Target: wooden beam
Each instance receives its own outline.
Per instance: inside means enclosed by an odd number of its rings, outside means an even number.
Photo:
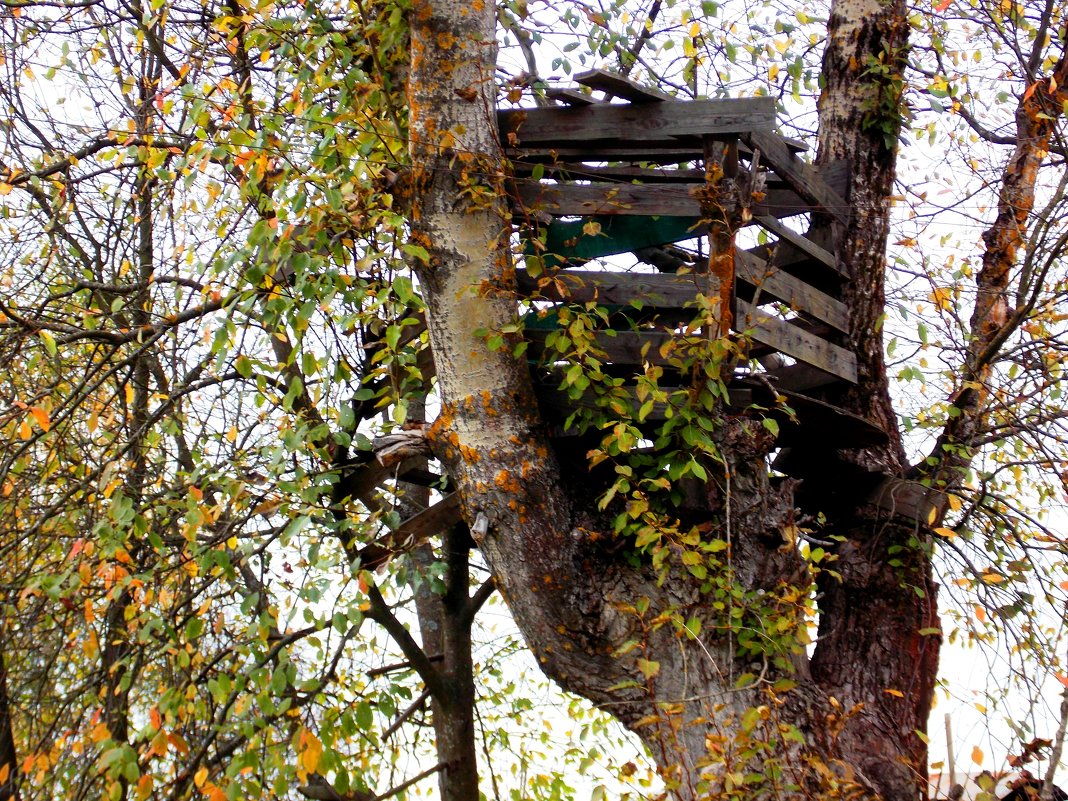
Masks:
[[[849,319],[847,307],[840,301],[782,270],[769,266],[767,262],[745,251],[737,251],[735,261],[736,274],[739,280],[754,288],[754,297],[758,305],[769,300],[781,301],[792,309],[827,323],[841,332],[848,332]]]
[[[778,238],[787,242],[807,255],[833,270],[842,273],[843,271],[838,264],[834,254],[826,250],[804,236],[782,224],[772,216],[760,216],[755,218],[756,222]]]
[[[593,69],[574,76],[575,82],[595,90],[602,91],[615,97],[622,98],[634,103],[645,103],[676,100],[673,96],[654,88],[642,87],[625,77],[599,69]]]
[[[845,200],[827,185],[813,167],[797,158],[779,135],[766,131],[743,132],[740,137],[749,147],[760,150],[762,163],[766,163],[782,178],[791,184],[795,191],[815,204],[825,213],[844,223],[848,221],[850,214]]]
[[[400,543],[408,539],[414,539],[418,540],[441,532],[462,520],[460,498],[459,492],[452,492],[435,504],[402,522],[398,528],[393,532],[392,538]]]
[[[736,327],[739,331],[748,333],[754,341],[818,368],[851,383],[857,383],[856,357],[852,352],[831,343],[739,299],[736,301],[738,320]]]
[[[919,482],[888,476],[879,483],[866,500],[891,514],[926,525],[940,518],[947,508],[949,499],[945,493],[924,485]]]
[[[570,106],[585,106],[594,104],[600,102],[591,95],[572,88],[564,88],[559,87],[548,89],[545,93],[546,97],[552,100],[558,101]]]
[[[511,146],[554,146],[585,141],[608,140],[638,144],[659,143],[664,146],[671,146],[671,137],[689,137],[746,132],[766,132],[769,137],[774,124],[775,102],[769,97],[726,100],[670,101],[641,104],[595,104],[583,107],[518,109],[497,112],[501,141]],[[782,143],[782,149],[789,152]]]
[[[555,216],[579,216],[620,214],[654,216],[699,217],[701,213],[700,205],[690,191],[704,184],[689,185],[637,184],[622,183],[585,185],[573,184],[543,184],[518,179],[517,188],[519,203],[521,208],[546,212]]]
[[[536,293],[545,299],[555,301],[586,302],[590,301],[633,308],[633,303],[638,300],[643,307],[658,309],[678,309],[695,306],[696,295],[716,296],[719,288],[708,274],[663,274],[565,270],[548,274],[538,279],[531,278],[526,270],[517,270],[518,290],[527,297]]]

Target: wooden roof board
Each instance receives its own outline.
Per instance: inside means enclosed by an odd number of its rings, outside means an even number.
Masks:
[[[669,145],[672,137],[701,137],[709,135],[749,132],[771,132],[774,126],[775,104],[772,98],[759,97],[725,100],[668,101],[640,104],[594,104],[582,107],[560,107],[517,109],[497,112],[501,141],[513,147],[556,146],[585,141],[608,140],[638,144],[658,143]]]
[[[629,101],[633,103],[646,103],[676,100],[673,96],[655,88],[640,86],[624,76],[598,69],[592,69],[574,76],[575,82],[579,84]]]

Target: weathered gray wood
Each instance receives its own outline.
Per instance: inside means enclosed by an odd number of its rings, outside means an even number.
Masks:
[[[755,288],[757,303],[773,300],[780,301],[795,310],[809,315],[830,325],[840,331],[848,331],[848,311],[843,303],[805,283],[801,280],[776,268],[768,266],[767,262],[744,251],[737,251],[735,261],[736,275],[739,280]]]
[[[504,139],[506,155],[513,159],[521,159],[528,162],[587,161],[602,163],[609,162],[636,162],[666,164],[684,164],[703,158],[703,147],[695,139],[689,143],[675,139],[667,138],[662,141],[638,144],[631,144],[606,142],[581,144],[573,144],[564,140],[554,143],[535,145],[512,146]]]
[[[851,383],[857,383],[856,357],[853,353],[772,315],[741,300],[737,300],[737,329],[750,335],[754,341],[832,374]]]
[[[548,89],[545,93],[547,98],[558,101],[570,106],[585,106],[594,104],[600,102],[591,95],[572,88],[563,88],[557,87]]]
[[[840,378],[806,364],[799,363],[771,370],[760,374],[761,378],[769,380],[773,387],[801,393],[806,393],[841,382]]]
[[[673,96],[658,89],[640,86],[623,76],[598,69],[593,69],[574,76],[575,83],[636,103],[644,103],[677,100]]]
[[[886,476],[871,493],[867,500],[885,511],[908,520],[913,520],[928,524],[938,519],[944,514],[950,500],[945,493],[924,485],[919,482]]]
[[[742,140],[752,148],[760,150],[762,163],[768,164],[782,178],[790,183],[797,192],[819,206],[822,211],[844,223],[848,221],[849,213],[845,200],[828,186],[813,167],[797,158],[779,135],[766,131],[753,131],[742,133]]]
[[[452,492],[435,504],[404,521],[393,533],[393,539],[402,542],[409,539],[420,540],[425,537],[439,533],[457,523],[462,519],[461,514],[460,497],[458,492]]]
[[[773,216],[760,216],[756,218],[756,222],[780,239],[786,241],[803,252],[831,269],[841,272],[834,254],[826,250],[797,232],[778,222]]]
[[[578,162],[562,162],[554,164],[540,164],[544,177],[562,180],[604,180],[614,182],[623,182],[638,181],[644,183],[683,183],[694,184],[703,182],[705,177],[704,170],[693,168],[675,169],[653,168],[633,166],[613,166],[589,165]],[[525,177],[530,175],[535,165],[514,160],[512,168],[515,175]]]
[[[634,215],[695,217],[701,215],[700,205],[690,192],[699,185],[629,184],[625,183],[584,185],[574,184],[544,184],[521,180],[516,180],[518,196],[522,208],[534,209],[558,216],[574,216],[626,214]]]
[[[556,146],[566,143],[596,140],[614,140],[624,143],[646,144],[651,142],[670,143],[670,137],[698,137],[709,135],[765,131],[770,137],[774,122],[774,100],[770,98],[744,98],[731,100],[671,101],[641,104],[595,104],[583,107],[518,109],[497,112],[501,141],[513,146],[517,144],[527,147],[541,145]]]
[[[712,297],[718,295],[718,288],[713,277],[707,274],[652,274],[591,271],[563,270],[538,279],[531,278],[526,270],[517,270],[517,283],[520,293],[529,296],[535,293],[546,300],[581,302],[593,301],[612,305],[629,306],[635,301],[640,301],[643,307],[658,309],[693,307],[698,293]]]
[[[525,270],[517,270],[518,290],[527,297],[536,292],[547,300],[583,302],[591,301],[626,306],[638,299],[644,307],[660,309],[693,307],[697,292],[710,296],[718,294],[713,277],[706,274],[652,274],[597,271],[563,270],[533,280]],[[740,251],[736,256],[737,279],[758,290],[758,302],[779,301],[843,331],[848,330],[848,315],[844,304],[805,284],[797,278],[767,266],[762,260]]]

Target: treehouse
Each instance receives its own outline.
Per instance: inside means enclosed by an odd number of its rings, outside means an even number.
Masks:
[[[798,157],[805,145],[775,132],[774,100],[765,98],[682,101],[596,69],[577,76],[575,88],[549,90],[547,98],[557,105],[498,111],[500,138],[512,167],[512,221],[525,249],[525,267],[516,271],[520,298],[527,310],[524,331],[542,413],[559,437],[575,436],[575,411],[604,401],[563,386],[548,346],[560,329],[560,311],[569,305],[592,302],[602,310],[602,327],[592,333],[600,368],[622,380],[623,391],[638,392],[635,379],[653,363],[664,366],[662,384],[672,376],[672,342],[693,335],[694,310],[703,305],[711,311],[700,334],[738,345],[723,382],[727,413],[774,419],[778,438],[774,470],[803,480],[799,502],[816,511],[836,493],[868,492],[874,503],[917,517],[926,502],[924,488],[872,475],[832,487],[819,484],[840,451],[885,443],[888,435],[876,425],[833,405],[835,395],[857,381],[857,357],[845,346],[849,314],[842,297],[850,271],[836,260],[836,236],[849,217],[848,172],[842,163],[817,167]],[[458,518],[459,505],[454,493],[394,531],[398,542]],[[390,472],[382,467],[369,467],[356,483],[365,492]],[[641,419],[654,424],[668,413],[662,403]],[[411,482],[421,476],[402,465],[393,474]]]
[[[666,344],[693,315],[697,296],[714,299],[718,336],[731,335],[745,351],[727,380],[732,411],[742,413],[754,404],[777,419],[781,447],[806,450],[804,461],[781,452],[777,470],[804,474],[814,451],[864,447],[886,441],[885,431],[826,402],[827,393],[857,381],[856,356],[843,346],[849,318],[841,296],[849,271],[835,259],[835,235],[848,218],[848,176],[843,164],[817,168],[798,157],[805,145],[776,133],[772,98],[679,101],[597,69],[575,77],[580,88],[551,90],[547,95],[561,105],[498,112],[499,130],[514,172],[513,221],[526,241],[528,268],[517,271],[520,291],[529,299],[560,303],[594,301],[614,311],[621,325],[596,334],[596,347],[616,375],[633,374],[651,362],[665,361]],[[569,419],[577,401],[550,376],[537,387],[544,412],[557,422]],[[541,354],[553,327],[534,323],[525,330],[533,353]],[[697,244],[688,251],[675,246],[684,240]],[[630,260],[629,269],[602,266]]]

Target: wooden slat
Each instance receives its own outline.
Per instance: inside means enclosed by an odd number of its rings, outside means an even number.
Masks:
[[[541,297],[554,301],[567,300],[578,302],[594,301],[625,306],[638,299],[644,307],[659,309],[692,307],[698,291],[711,297],[717,294],[713,278],[706,274],[657,274],[596,271],[562,270],[543,277],[541,282],[531,278],[525,270],[517,270],[518,291],[528,296],[540,291]],[[848,331],[848,315],[844,304],[809,286],[793,276],[767,267],[766,263],[744,252],[736,254],[737,278],[753,287],[759,287],[763,300],[776,300],[842,331]],[[566,299],[560,290],[566,288]]]
[[[663,345],[677,338],[672,334],[662,331],[619,331],[611,333],[597,332],[594,336],[595,345],[601,351],[608,362],[618,365],[639,365],[644,362],[667,367],[671,359],[662,357],[660,350]],[[529,351],[533,357],[541,357],[545,352],[545,342],[550,331],[542,329],[532,329],[528,328],[524,334],[531,343]]]
[[[461,513],[460,496],[458,492],[452,492],[435,504],[404,521],[393,533],[393,538],[401,542],[410,538],[418,540],[424,537],[439,533],[462,520]]]
[[[815,390],[840,383],[841,379],[833,375],[806,364],[799,363],[774,369],[761,374],[762,378],[769,380],[774,387],[786,390],[808,394]]]
[[[948,506],[949,498],[945,493],[924,485],[922,483],[888,476],[884,478],[866,499],[886,511],[906,519],[918,521],[926,525],[941,518]]]
[[[570,106],[585,106],[594,104],[600,102],[589,94],[580,91],[572,88],[562,88],[558,87],[548,89],[545,94],[548,99],[559,101]]]
[[[667,182],[639,184],[602,182],[591,184],[552,184],[538,183],[525,179],[515,180],[519,199],[519,208],[539,210],[556,216],[586,216],[594,214],[625,214],[655,216],[700,216],[700,206],[692,193],[704,188],[704,183]],[[756,218],[776,218],[811,212],[813,208],[811,204],[792,191],[784,188],[772,188],[767,191],[763,200],[754,202],[751,209]],[[825,250],[813,244],[819,253],[826,254]]]
[[[774,121],[774,100],[770,98],[744,98],[732,100],[669,101],[646,104],[596,104],[579,108],[536,108],[501,111],[497,112],[501,141],[513,146],[518,143],[525,147],[541,145],[552,147],[562,144],[605,139],[637,144],[660,143],[670,145],[671,137],[700,137],[708,135],[766,131],[770,137]]]
[[[753,131],[741,134],[743,141],[752,148],[761,150],[761,163],[770,165],[779,176],[790,183],[798,193],[819,206],[821,210],[844,223],[849,219],[849,212],[845,200],[829,187],[812,166],[800,160],[790,149],[779,135],[766,131]]]
[[[757,303],[767,300],[776,300],[786,304],[795,310],[827,323],[842,332],[848,331],[848,310],[843,303],[807,284],[790,274],[769,266],[766,262],[744,251],[737,251],[735,261],[737,279],[757,289]]]
[[[586,161],[602,163],[609,162],[634,162],[668,164],[682,164],[695,161],[703,157],[703,146],[695,140],[690,143],[671,139],[643,144],[605,143],[573,144],[565,140],[537,145],[510,146],[505,138],[505,152],[508,157],[529,162]]]
[[[638,85],[623,76],[598,69],[593,69],[574,76],[575,82],[593,89],[636,103],[644,103],[676,100],[673,96],[654,88],[644,87]]]
[[[857,383],[856,357],[852,352],[824,340],[739,299],[736,303],[738,320],[737,326],[740,331],[748,331],[754,341],[832,374],[851,383]]]
[[[640,301],[643,307],[658,309],[678,309],[694,305],[698,293],[713,297],[719,293],[713,277],[707,274],[688,274],[684,275],[563,270],[539,280],[531,278],[526,270],[517,270],[517,282],[520,293],[529,296],[536,292],[544,299],[556,301],[595,302],[629,307],[635,301]]]
[[[589,185],[567,184],[544,184],[527,181],[516,181],[521,208],[543,211],[558,216],[575,216],[624,214],[650,216],[700,217],[701,213],[700,205],[690,193],[691,189],[704,185],[624,184],[603,184]]]
[[[633,166],[613,166],[587,165],[580,162],[562,162],[554,164],[540,164],[544,177],[562,180],[586,180],[622,183],[637,181],[644,183],[684,183],[693,184],[703,182],[705,177],[704,170],[694,168],[676,169],[652,168]],[[519,161],[513,161],[511,166],[515,175],[525,177],[530,175],[535,165]]]
[[[773,216],[760,216],[756,218],[756,222],[780,239],[786,241],[806,254],[828,267],[838,272],[842,272],[834,255],[799,233],[778,222]]]

